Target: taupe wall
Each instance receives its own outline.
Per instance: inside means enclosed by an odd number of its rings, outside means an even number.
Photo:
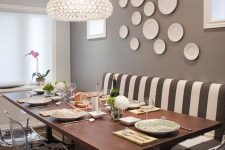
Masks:
[[[166,16],[161,14],[157,8],[153,18],[157,19],[160,25],[160,35],[156,38],[161,38],[166,41],[167,46],[167,50],[165,54],[160,56],[156,55],[153,51],[153,41],[148,40],[143,37],[142,30],[143,22],[148,18],[144,16],[143,10],[143,6],[139,8],[132,7],[130,1],[128,6],[124,9],[120,8],[117,0],[111,0],[114,7],[113,15],[107,20],[107,38],[104,39],[88,41],[86,38],[86,23],[71,23],[71,66],[72,80],[77,82],[78,88],[85,90],[95,90],[95,81],[98,79],[102,80],[102,74],[105,72],[113,72],[134,74],[164,77],[173,78],[205,81],[225,83],[225,28],[205,30],[203,28],[203,0],[180,0],[177,9],[172,15]],[[173,43],[167,38],[167,30],[170,24],[175,22],[177,22],[182,24],[185,30],[185,35],[181,42]],[[183,52],[184,46],[189,42],[195,42],[199,45],[201,53],[200,57],[197,61],[191,62],[184,59]],[[140,11],[144,17],[140,26],[133,26],[131,22],[131,15],[136,9]],[[119,27],[124,24],[129,26],[130,32],[129,37],[124,40],[120,39],[118,33]],[[137,37],[141,42],[141,46],[139,50],[135,52],[131,50],[130,51],[129,42],[132,37]],[[157,4],[157,0],[152,0],[156,6]],[[146,2],[150,0],[145,0]]]

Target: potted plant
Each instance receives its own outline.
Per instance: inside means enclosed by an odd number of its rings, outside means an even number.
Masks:
[[[24,56],[32,56],[36,61],[36,73],[35,71],[32,75],[32,81],[35,76],[36,78],[36,82],[39,86],[40,85],[45,83],[45,77],[49,74],[50,70],[47,70],[46,73],[43,74],[39,72],[39,61],[38,59],[39,53],[33,50],[31,51],[27,54]]]
[[[51,83],[47,84],[43,87],[43,89],[45,92],[45,96],[53,96],[53,92],[55,88]]]

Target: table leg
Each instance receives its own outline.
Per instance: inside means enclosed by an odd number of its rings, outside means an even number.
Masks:
[[[52,128],[51,128],[47,126],[46,127],[46,137],[48,141],[47,143],[53,143],[57,142],[52,133]]]

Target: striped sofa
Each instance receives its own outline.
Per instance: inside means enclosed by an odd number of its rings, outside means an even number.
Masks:
[[[120,93],[125,96],[132,100],[137,100],[141,101],[148,100],[152,99],[155,103],[156,107],[159,107],[163,109],[176,112],[209,119],[219,121],[225,124],[225,85],[221,84],[211,83],[205,83],[197,81],[192,81],[171,79],[155,77],[141,76],[123,74],[111,73],[105,73],[103,76],[103,87],[104,91],[112,88],[112,84],[113,76],[115,76],[117,80],[117,87]],[[221,140],[223,136],[224,131],[224,127],[215,131],[214,137]]]

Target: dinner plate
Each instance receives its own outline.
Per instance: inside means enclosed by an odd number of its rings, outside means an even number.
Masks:
[[[155,11],[155,6],[153,2],[147,2],[144,7],[144,14],[147,16],[152,16]]]
[[[159,26],[158,22],[154,19],[149,19],[144,23],[143,28],[143,33],[145,37],[145,38],[149,39],[153,39],[158,35],[159,31]]]
[[[155,53],[160,55],[164,53],[166,49],[166,45],[164,41],[161,39],[159,39],[155,41],[154,45],[154,49]]]
[[[138,11],[134,12],[132,15],[132,19],[131,19],[133,24],[135,25],[139,25],[142,19],[141,13]]]
[[[177,0],[158,0],[158,5],[159,9],[162,14],[167,14],[165,15],[170,14],[176,9],[177,5]]]
[[[139,40],[136,38],[132,38],[130,42],[130,46],[132,50],[137,50],[139,47]]]
[[[184,51],[184,55],[186,59],[190,60],[194,60],[198,58],[200,51],[198,46],[196,45],[198,44],[193,43],[189,43],[185,46]]]
[[[127,26],[124,25],[120,27],[119,34],[122,39],[123,39],[127,38],[129,31]]]
[[[26,103],[32,106],[37,106],[46,105],[52,102],[52,99],[48,98],[30,98],[26,100]]]
[[[54,118],[61,121],[70,121],[78,119],[86,115],[87,113],[83,111],[77,111],[73,109],[62,109],[60,110],[56,110],[52,112],[50,116],[53,118]]]
[[[170,26],[168,30],[168,36],[171,41],[176,42],[180,41],[182,38],[184,34],[184,30],[181,24],[177,23],[175,23],[171,25]]]
[[[124,8],[125,7],[127,6],[128,2],[128,0],[119,0],[119,3],[120,7]]]
[[[134,109],[141,108],[139,107],[146,104],[143,102],[135,102],[133,101],[129,103],[128,108],[129,109]]]
[[[174,132],[180,129],[180,125],[177,123],[172,121],[161,119],[149,119],[147,120],[142,120],[135,123],[135,127],[140,130],[151,134],[158,135],[164,135],[169,133]]]
[[[143,4],[144,0],[131,0],[131,2],[132,6],[137,7],[139,7]]]

